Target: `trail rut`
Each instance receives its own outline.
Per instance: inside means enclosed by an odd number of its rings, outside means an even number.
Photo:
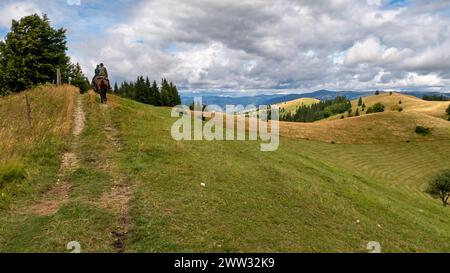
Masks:
[[[78,138],[85,126],[85,113],[83,109],[82,97],[79,94],[76,99],[76,104],[73,118],[74,122],[72,134],[74,138],[70,151],[63,154],[61,158],[60,171],[59,169],[57,181],[54,186],[44,193],[41,202],[30,208],[30,213],[37,215],[44,216],[52,215],[57,213],[62,204],[66,203],[69,197],[72,186],[69,180],[68,182],[67,176],[79,167],[79,161],[77,155],[73,152],[76,148],[78,142]]]

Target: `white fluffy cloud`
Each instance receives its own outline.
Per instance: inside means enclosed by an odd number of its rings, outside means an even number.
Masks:
[[[141,0],[109,15],[117,20],[93,33],[91,29],[85,33],[80,33],[85,22],[86,18],[76,18],[69,24],[69,37],[75,35],[80,38],[70,40],[71,53],[90,75],[96,63],[103,62],[109,67],[113,80],[133,79],[141,73],[155,79],[166,77],[175,82],[183,89],[270,90],[278,89],[309,90],[323,88],[335,89],[416,88],[428,88],[448,90],[450,77],[450,10],[448,1],[421,1],[417,0],[401,1],[394,5],[387,0],[346,1],[342,0],[229,0],[225,1],[209,0]],[[26,6],[23,1],[22,8],[12,8],[17,12],[31,9],[34,5]],[[64,18],[63,11],[56,14],[49,13],[50,18]],[[90,28],[95,28],[97,21],[91,21]],[[92,4],[98,1],[89,0]]]
[[[7,5],[3,7],[1,7],[0,12],[0,27],[8,28],[11,26],[11,22],[14,18],[16,20],[21,18],[21,17],[35,13],[40,13],[40,12],[39,8],[35,6],[35,4],[27,2],[16,2]]]

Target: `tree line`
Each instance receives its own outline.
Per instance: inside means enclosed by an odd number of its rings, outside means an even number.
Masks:
[[[332,100],[327,100],[318,102],[311,105],[302,105],[298,107],[294,113],[288,112],[284,109],[280,109],[280,120],[284,121],[297,122],[312,122],[327,118],[334,115],[344,113],[352,109],[352,106],[350,100],[344,96],[339,96]]]
[[[35,13],[34,15],[26,16],[17,21],[13,19],[10,31],[0,43],[0,94],[3,95],[13,92],[19,92],[41,84],[54,83],[56,78],[56,70],[60,68],[61,74],[62,83],[71,83],[77,86],[83,91],[89,90],[89,82],[83,73],[79,64],[72,64],[67,54],[67,47],[66,30],[63,28],[56,29],[51,26],[49,18],[45,14],[41,17]]]
[[[135,81],[129,82],[125,81],[119,85],[117,83],[114,85],[113,92],[118,95],[122,97],[132,99],[142,103],[148,104],[156,106],[168,106],[173,107],[181,104],[181,99],[177,87],[172,82],[168,82],[166,79],[162,79],[161,86],[157,85],[156,81],[151,82],[148,77],[144,78],[144,76],[139,76]]]
[[[450,101],[450,97],[443,95],[436,95],[432,94],[434,95],[424,95],[422,99],[428,101]]]

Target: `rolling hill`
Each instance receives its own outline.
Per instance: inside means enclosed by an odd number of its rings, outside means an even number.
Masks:
[[[235,95],[237,92],[233,93],[234,95],[227,95],[217,96],[215,92],[185,92],[181,94],[183,104],[188,105],[192,104],[194,97],[199,96],[203,97],[203,103],[210,106],[211,104],[218,105],[224,108],[227,104],[234,105],[242,105],[246,106],[251,104],[256,105],[272,105],[286,102],[304,98],[311,98],[321,100],[333,99],[338,96],[345,96],[352,100],[361,97],[366,97],[374,95],[374,91],[340,91],[318,90],[319,91],[297,94],[280,94],[266,95],[244,96]],[[450,97],[450,93],[431,92],[421,91],[407,91],[400,93],[402,94],[415,97],[420,99],[425,95],[433,95],[440,96],[442,95]]]
[[[375,143],[391,143],[411,141],[450,140],[450,122],[444,119],[446,115],[445,111],[450,102],[434,102],[426,101],[410,96],[399,93],[394,93],[390,96],[389,93],[383,93],[378,96],[370,96],[363,99],[367,109],[377,103],[385,104],[386,108],[385,113],[367,114],[359,107],[361,116],[357,117],[348,117],[348,113],[344,113],[345,119],[341,119],[341,114],[313,123],[299,123],[281,122],[281,134],[287,137],[318,140],[328,142],[333,142],[354,144]],[[431,128],[432,132],[430,136],[422,136],[415,133],[416,126],[423,126]],[[358,107],[358,100],[354,100],[352,103],[354,113]],[[400,106],[404,110],[401,112],[397,111]]]
[[[284,109],[289,112],[294,112],[299,106],[303,105],[307,106],[312,104],[320,102],[320,100],[309,98],[302,98],[286,102],[278,103],[277,106]]]
[[[175,142],[169,133],[175,119],[170,117],[171,109],[146,105],[111,95],[108,106],[101,105],[96,94],[79,95],[72,87],[51,87],[27,92],[31,99],[33,118],[32,132],[27,128],[23,111],[24,94],[0,98],[0,139],[4,140],[1,145],[7,152],[0,155],[0,170],[7,170],[6,166],[14,166],[26,176],[1,188],[0,233],[0,252],[64,252],[68,242],[77,240],[85,252],[366,252],[368,241],[380,241],[383,252],[450,252],[450,210],[424,192],[425,185],[433,176],[450,165],[449,122],[439,118],[442,105],[423,103],[406,96],[367,98],[367,104],[383,101],[394,105],[397,99],[404,99],[404,112],[389,111],[385,113],[306,124],[283,123],[280,149],[272,153],[261,153],[259,142],[221,141]],[[427,137],[415,136],[412,129],[415,124],[432,125],[432,135]]]

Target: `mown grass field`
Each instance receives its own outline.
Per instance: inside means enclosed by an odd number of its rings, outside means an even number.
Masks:
[[[385,107],[385,113],[366,114],[359,106],[360,116],[356,116],[348,117],[348,113],[344,114],[345,119],[341,119],[342,114],[337,115],[317,122],[311,123],[281,122],[280,130],[282,135],[288,137],[298,139],[307,139],[338,143],[357,144],[397,143],[411,141],[450,141],[450,127],[445,110],[449,106],[449,102],[438,102],[424,101],[417,98],[397,93],[383,93],[378,96],[371,96],[363,99],[367,107],[371,107],[376,103],[382,103]],[[427,136],[423,136],[415,133],[416,126],[424,126],[431,129],[431,134]],[[358,100],[352,102],[353,115],[358,107]],[[403,111],[399,112],[397,107],[401,107]]]
[[[127,181],[129,188],[128,232],[125,242],[125,252],[367,252],[366,246],[369,241],[380,241],[383,252],[450,252],[450,210],[423,192],[426,184],[433,175],[450,167],[450,145],[448,140],[436,138],[425,139],[417,138],[408,143],[395,134],[371,138],[371,143],[351,142],[333,144],[313,138],[307,140],[295,135],[281,137],[280,150],[270,153],[262,153],[258,142],[220,141],[175,142],[169,133],[173,122],[168,108],[158,108],[111,96],[108,108],[102,107],[91,93],[81,97],[86,114],[86,127],[74,145],[70,136],[57,138],[78,155],[80,161],[76,169],[65,177],[73,184],[68,199],[55,214],[41,216],[28,213],[27,207],[38,201],[43,192],[33,188],[19,197],[10,195],[8,204],[0,212],[0,251],[37,252],[63,252],[68,241],[79,241],[86,252],[114,252],[114,238],[111,232],[121,225],[120,213],[115,208],[114,184],[118,177]],[[48,178],[34,183],[48,185],[56,182],[57,155],[54,168],[46,173]],[[18,190],[35,176],[27,176],[26,180],[9,186]],[[117,141],[109,141],[107,128],[115,128]],[[370,124],[376,131],[384,131],[385,122]],[[341,137],[351,140],[354,136],[352,131]],[[34,168],[24,160],[24,168],[30,171]],[[56,155],[65,151],[54,146]],[[71,103],[57,102],[69,108]],[[12,157],[5,156],[2,165]],[[372,114],[371,123],[378,116]],[[18,144],[22,140],[10,140]]]

